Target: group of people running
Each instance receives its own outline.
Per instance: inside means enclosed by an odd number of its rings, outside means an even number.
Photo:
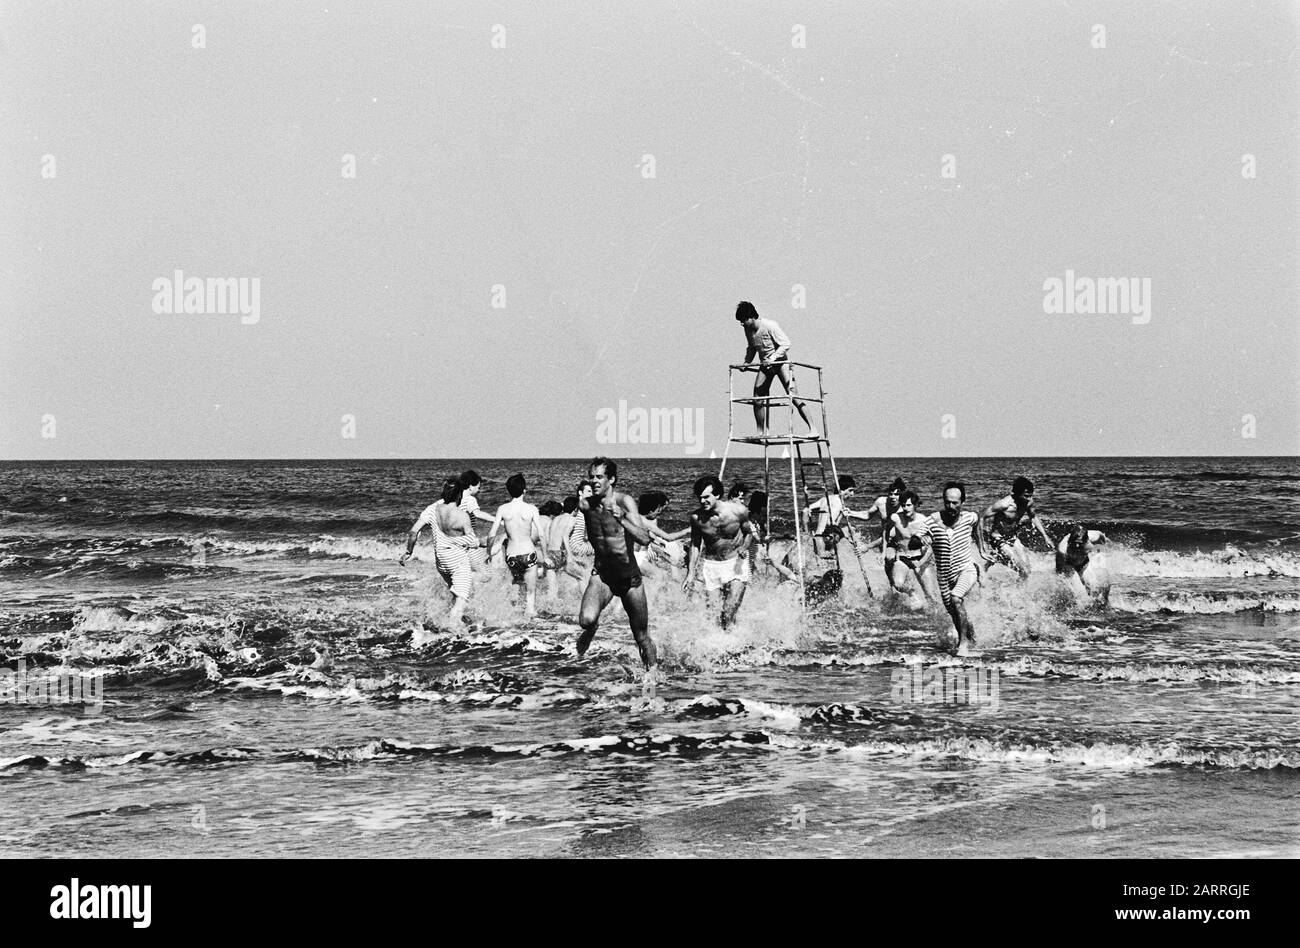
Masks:
[[[444,483],[439,501],[427,507],[411,529],[402,563],[408,561],[424,528],[433,530],[435,565],[452,592],[451,622],[462,619],[476,576],[487,576],[491,564],[501,559],[522,591],[525,615],[535,616],[538,581],[548,578],[553,596],[567,579],[581,586],[579,656],[589,648],[603,610],[616,596],[623,603],[646,671],[653,681],[657,653],[649,633],[643,573],[662,573],[681,582],[686,593],[702,581],[709,606],[725,629],[733,624],[755,570],[769,570],[779,581],[804,582],[804,590],[823,593],[840,587],[842,572],[829,568],[810,581],[818,563],[839,562],[839,543],[847,539],[858,562],[867,551],[852,521],[880,520],[879,547],[890,587],[902,590],[909,571],[927,600],[940,600],[954,623],[958,655],[975,649],[975,634],[964,603],[989,564],[1002,564],[1027,579],[1031,562],[1018,534],[1031,526],[1052,546],[1052,540],[1034,507],[1032,482],[1017,476],[1009,493],[978,514],[965,509],[966,488],[959,480],[944,484],[940,510],[922,516],[919,496],[899,478],[864,511],[852,511],[847,503],[857,491],[854,478],[841,474],[820,500],[805,507],[810,551],[795,537],[774,535],[768,528],[767,495],[739,482],[727,491],[718,476],[701,476],[692,486],[697,505],[684,529],[668,532],[657,523],[670,501],[664,491],[646,491],[636,500],[617,489],[617,464],[608,457],[595,457],[571,497],[537,507],[524,500],[528,485],[520,472],[505,482],[510,499],[492,516],[478,506],[481,477],[472,469]],[[741,300],[734,315],[747,336],[743,367],[756,373],[753,409],[759,437],[770,438],[770,407],[787,402],[809,429],[800,439],[821,439],[798,395],[789,359],[790,341],[774,320],[761,318],[752,303]],[[1106,541],[1105,534],[1078,524],[1055,546],[1057,571],[1105,603],[1110,580],[1093,547]],[[776,379],[785,387],[785,398],[769,394]],[[492,523],[481,538],[474,521]]]
[[[801,538],[769,529],[767,494],[736,481],[728,491],[717,476],[703,475],[692,486],[698,505],[685,528],[670,532],[658,522],[670,505],[667,493],[651,489],[634,498],[617,489],[618,465],[607,457],[593,458],[571,497],[534,506],[526,500],[527,484],[521,472],[505,482],[510,499],[490,515],[477,502],[483,479],[473,470],[445,481],[440,499],[426,508],[411,528],[401,563],[406,564],[424,528],[433,532],[435,566],[453,595],[449,620],[461,621],[475,584],[490,579],[494,567],[504,564],[519,589],[525,616],[535,617],[538,587],[547,580],[553,597],[571,583],[580,593],[578,655],[585,653],[596,633],[601,614],[615,597],[622,602],[646,670],[656,667],[656,648],[648,632],[648,613],[643,578],[649,574],[676,583],[687,593],[702,582],[707,606],[724,629],[734,624],[749,583],[764,572],[778,583],[804,581],[809,592],[840,586],[828,564],[839,562],[840,544],[847,543],[857,561],[878,549],[890,588],[908,593],[908,575],[928,601],[942,603],[953,623],[958,654],[971,654],[976,636],[964,603],[991,564],[1003,565],[1025,580],[1032,569],[1020,532],[1033,528],[1055,549],[1057,571],[1076,587],[1105,602],[1110,581],[1093,548],[1108,541],[1103,533],[1078,524],[1054,544],[1034,505],[1034,486],[1026,477],[1016,477],[1009,493],[978,514],[965,509],[966,486],[954,480],[943,485],[941,508],[928,516],[919,513],[920,497],[899,477],[861,512],[849,506],[858,489],[853,477],[841,474],[826,495],[802,509],[807,526]],[[853,522],[880,522],[865,540]],[[474,526],[475,520],[492,524],[482,537]]]

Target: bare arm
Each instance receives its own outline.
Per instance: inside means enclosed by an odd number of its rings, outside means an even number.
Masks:
[[[621,495],[613,510],[614,516],[637,543],[648,545],[651,541],[651,535],[632,500],[630,495]]]
[[[493,525],[487,536],[487,545],[490,547],[493,540],[503,525],[503,521],[501,517],[500,509],[499,507],[496,516],[487,518],[493,523]],[[475,514],[481,512],[476,510]]]
[[[399,557],[399,564],[404,565],[406,560],[412,555],[420,534],[427,526],[430,526],[430,521],[424,512],[409,530],[406,550],[404,554]]]
[[[687,549],[686,554],[685,571],[686,575],[682,587],[684,591],[688,590],[699,569],[698,565],[702,552],[703,535],[700,529],[698,515],[693,513],[690,519],[691,543]]]

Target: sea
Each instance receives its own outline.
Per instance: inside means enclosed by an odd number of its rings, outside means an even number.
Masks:
[[[573,493],[584,459],[0,463],[0,855],[62,857],[1296,857],[1300,851],[1300,474],[1297,458],[1154,458],[836,459],[837,470],[857,478],[859,510],[900,475],[933,511],[946,480],[964,480],[970,509],[983,510],[1023,474],[1035,481],[1037,505],[1054,539],[1076,521],[1108,534],[1102,551],[1114,581],[1108,607],[1074,595],[1055,577],[1052,550],[1026,538],[1034,571],[1026,581],[993,566],[969,604],[982,652],[959,660],[944,645],[950,620],[911,592],[889,593],[877,553],[844,563],[843,589],[804,608],[796,587],[760,575],[748,590],[735,628],[719,629],[703,601],[663,574],[645,581],[663,678],[649,696],[622,606],[611,603],[589,654],[575,658],[577,584],[543,585],[538,619],[525,620],[504,572],[490,568],[456,629],[426,532],[411,563],[398,565],[409,527],[447,478],[472,467],[485,479],[479,500],[489,511],[506,500],[506,477],[523,472],[534,504]],[[685,526],[696,477],[718,471],[716,459],[619,460],[618,488],[670,494],[665,527]],[[776,529],[792,511],[789,461],[773,460],[769,473]],[[729,460],[724,477],[763,486],[761,460]]]

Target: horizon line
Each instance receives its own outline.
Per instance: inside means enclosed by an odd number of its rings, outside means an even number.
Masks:
[[[528,455],[488,456],[465,455],[461,456],[427,457],[212,457],[30,458],[0,458],[0,464],[103,463],[201,463],[224,462],[248,463],[267,462],[336,462],[351,463],[375,461],[388,462],[497,461],[582,461],[591,459],[589,455],[559,456]],[[1213,454],[1068,454],[921,455],[835,455],[835,460],[981,460],[1026,459],[1051,460],[1110,459],[1115,460],[1156,458],[1187,459],[1197,458],[1242,460],[1261,459],[1300,459],[1300,452],[1292,454],[1217,455]],[[723,457],[671,456],[629,456],[603,455],[619,461],[674,461],[709,460],[720,461]],[[730,455],[727,460],[762,460],[762,456]]]

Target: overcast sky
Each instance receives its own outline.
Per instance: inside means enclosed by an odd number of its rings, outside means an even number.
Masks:
[[[54,3],[0,2],[0,458],[485,457],[682,454],[693,445],[601,445],[596,438],[602,408],[679,408],[702,420],[702,451],[722,451],[727,429],[727,365],[744,355],[734,304],[749,298],[793,339],[792,358],[824,365],[833,448],[841,456],[1300,453],[1300,309],[1297,291],[1298,20],[1295,5],[1263,2],[1112,3],[426,2]],[[257,322],[233,313],[156,313],[154,284],[176,272],[259,281]],[[1044,313],[1045,281],[1079,277],[1150,279],[1149,313]]]

